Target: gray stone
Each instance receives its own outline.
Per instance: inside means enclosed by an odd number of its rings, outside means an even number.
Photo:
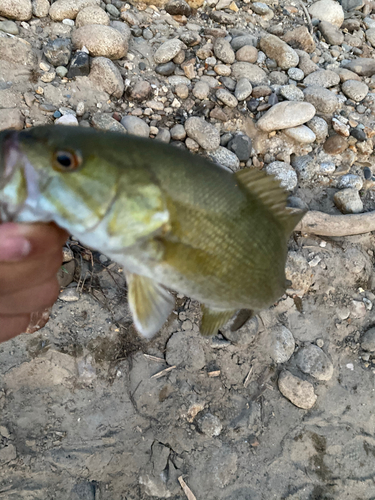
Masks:
[[[216,416],[210,413],[206,413],[205,415],[199,417],[197,422],[199,428],[202,433],[208,436],[213,437],[219,436],[222,430],[222,425],[220,419]]]
[[[88,76],[90,71],[90,61],[89,56],[86,52],[82,51],[77,51],[73,56],[70,63],[67,75],[68,78],[71,78],[79,76]]]
[[[252,90],[252,86],[248,79],[244,78],[240,78],[237,82],[235,89],[235,96],[239,102],[247,99],[251,94]]]
[[[288,76],[293,80],[297,81],[301,81],[303,80],[305,76],[303,71],[299,68],[297,68],[293,67],[288,70]]]
[[[269,110],[258,120],[257,125],[259,129],[267,132],[295,127],[305,123],[311,119],[315,114],[315,107],[309,103],[301,102],[285,101],[275,105]]]
[[[148,138],[150,133],[150,127],[141,119],[135,116],[127,115],[122,118],[120,124],[127,130],[128,134]]]
[[[314,162],[312,157],[308,155],[302,156],[295,156],[292,160],[292,165],[301,180],[309,181],[313,179],[315,175],[319,172],[319,166]]]
[[[14,19],[20,21],[28,21],[32,16],[32,7],[31,0],[1,0],[0,5],[0,15],[5,17],[9,19]]]
[[[275,35],[269,34],[260,38],[260,47],[262,51],[264,51],[267,56],[272,59],[275,60],[278,66],[283,69],[287,69],[298,66],[299,61],[299,57],[297,53],[286,43]]]
[[[294,352],[295,346],[295,341],[293,336],[291,332],[287,328],[282,325],[276,325],[269,330],[269,353],[272,359],[277,363],[284,363],[290,359]]]
[[[229,77],[221,77],[219,80],[226,88],[232,91],[234,91],[236,86],[236,81]]]
[[[240,162],[236,154],[226,148],[221,146],[214,151],[208,152],[208,155],[213,162],[221,166],[234,172],[240,169]]]
[[[216,93],[216,95],[217,99],[227,106],[234,108],[238,105],[238,102],[235,96],[232,94],[226,89],[218,89]]]
[[[96,129],[112,131],[115,132],[126,133],[126,129],[116,120],[110,114],[104,113],[96,113],[92,118],[92,124]]]
[[[10,129],[22,130],[24,125],[24,117],[19,109],[15,108],[4,108],[0,110],[0,131]]]
[[[335,112],[339,106],[339,102],[337,97],[334,93],[327,89],[323,87],[317,86],[310,86],[303,90],[305,98],[305,100],[309,103],[313,104],[318,112],[326,114],[331,114]]]
[[[355,80],[346,80],[341,86],[343,93],[350,99],[354,101],[359,102],[363,100],[367,95],[369,90],[367,85],[363,82]]]
[[[57,68],[56,66],[56,74],[60,77],[62,78],[66,76],[68,72],[68,69],[66,67],[62,66],[58,66]]]
[[[230,64],[232,64],[235,60],[235,54],[229,42],[224,38],[216,38],[213,49],[216,57],[225,63]]]
[[[177,124],[173,126],[170,131],[172,139],[181,141],[185,139],[186,137],[186,132],[184,126],[180,124]]]
[[[300,126],[289,128],[284,130],[284,132],[287,136],[300,143],[307,144],[312,143],[315,141],[316,137],[313,131],[308,127],[304,125],[300,125]]]
[[[209,93],[210,89],[209,85],[206,82],[202,81],[198,81],[194,86],[192,93],[193,93],[194,97],[203,100],[207,98]]]
[[[173,75],[169,77],[168,76],[168,81],[171,86],[174,87],[178,85],[185,85],[188,87],[192,86],[191,85],[191,81],[187,78],[183,76],[177,75]]]
[[[270,83],[274,85],[285,85],[287,84],[289,80],[288,76],[284,72],[276,71],[272,71],[269,75]]]
[[[157,64],[162,64],[166,63],[170,61],[181,51],[184,46],[183,42],[176,38],[165,41],[157,50],[154,55],[154,59]]]
[[[96,57],[106,57],[110,59],[121,59],[127,54],[128,48],[128,41],[125,36],[116,29],[109,26],[97,25],[93,24],[80,27],[73,32],[72,39],[73,47],[77,50],[82,50],[83,46],[87,48],[91,56]]]
[[[235,62],[232,66],[232,77],[236,79],[237,81],[242,78],[248,79],[253,86],[255,85],[268,84],[268,80],[267,75],[264,70],[253,64],[245,62]]]
[[[54,66],[66,66],[69,62],[71,55],[71,44],[70,39],[66,38],[58,38],[54,40],[49,40],[43,50],[45,56],[48,61]]]
[[[280,375],[278,381],[278,386],[281,393],[296,406],[303,409],[309,409],[313,407],[317,399],[314,389],[312,384],[297,377],[291,374],[289,371],[285,370]]]
[[[334,202],[337,207],[341,212],[345,214],[356,213],[361,213],[363,210],[363,204],[357,189],[350,188],[344,189],[339,191],[335,193],[334,198]]]
[[[372,28],[366,31],[366,39],[374,48],[375,46],[375,28]]]
[[[95,500],[95,488],[94,483],[86,482],[82,482],[77,484],[72,488],[72,489],[69,496],[69,500]]]
[[[271,13],[272,15],[271,19],[273,17],[273,13],[273,12],[268,5],[262,2],[253,2],[251,5],[251,9],[257,14],[263,16],[270,16]]]
[[[362,338],[361,343],[361,345],[362,349],[368,352],[375,352],[375,327],[371,327],[370,329],[366,331]]]
[[[323,350],[314,344],[310,344],[310,345],[300,348],[295,357],[297,366],[303,373],[308,374],[319,380],[327,381],[331,379],[333,374],[333,364]]]
[[[112,17],[119,18],[120,16],[120,12],[115,6],[111,4],[107,4],[106,6],[106,10]]]
[[[189,47],[191,47],[197,45],[201,42],[201,38],[199,34],[193,31],[187,31],[183,33],[182,33],[179,38],[183,43]]]
[[[311,120],[306,123],[306,124],[314,133],[318,142],[321,142],[325,140],[328,135],[328,125],[326,121],[324,119],[320,117],[314,116]]]
[[[299,62],[298,67],[304,72],[305,76],[306,76],[313,72],[318,70],[319,69],[318,65],[313,62],[310,58],[309,54],[302,50],[296,49],[295,50],[299,57]]]
[[[361,76],[371,76],[375,74],[375,59],[369,58],[358,58],[345,63],[344,68],[348,69]]]
[[[300,102],[304,101],[304,95],[302,90],[294,85],[285,85],[281,87],[280,88],[280,95],[286,99],[286,100],[293,101],[300,101]]]
[[[239,160],[246,162],[250,157],[252,150],[252,143],[251,138],[244,134],[237,134],[228,142],[228,149],[235,153]]]
[[[235,55],[237,61],[242,61],[252,63],[256,63],[258,58],[258,50],[254,47],[250,45],[245,45],[238,50]]]
[[[17,25],[15,22],[11,21],[0,21],[0,31],[14,35],[18,35],[19,34],[19,30]]]
[[[363,182],[362,178],[358,175],[352,174],[347,174],[340,177],[338,182],[337,185],[338,189],[353,188],[357,190],[361,190],[363,186]]]
[[[276,161],[271,163],[266,166],[266,173],[275,177],[280,183],[282,187],[289,191],[293,191],[297,185],[298,181],[296,173],[291,165],[285,162],[280,161]]]
[[[155,72],[163,76],[169,76],[173,74],[176,68],[176,64],[172,61],[169,61],[169,62],[155,66]]]
[[[89,76],[91,81],[100,89],[117,98],[121,97],[124,91],[124,82],[121,73],[117,67],[110,59],[103,57],[98,57],[93,59]]]
[[[346,11],[354,10],[358,9],[358,10],[362,8],[364,3],[363,0],[341,0],[341,4],[343,9]]]
[[[232,45],[233,50],[237,51],[237,50],[246,45],[250,45],[256,47],[257,47],[258,42],[258,38],[257,37],[253,35],[248,34],[246,35],[241,35],[233,38],[231,42],[231,47]]]
[[[319,31],[321,32],[325,39],[328,44],[341,46],[341,45],[344,41],[344,35],[337,26],[325,21],[321,21],[321,22],[318,26]]]
[[[189,137],[195,141],[204,149],[210,151],[217,149],[220,145],[220,134],[217,128],[207,122],[202,118],[195,117],[191,117],[186,120],[185,125],[185,129]]]
[[[340,84],[340,78],[338,74],[332,71],[328,70],[318,70],[318,71],[311,73],[305,78],[303,83],[307,86],[311,86],[312,85],[327,88]]]
[[[164,128],[160,128],[155,138],[155,140],[157,140],[164,143],[169,143],[171,138],[171,135],[169,130]]]
[[[206,363],[205,355],[203,347],[204,339],[198,332],[188,331],[180,331],[173,334],[169,339],[167,343],[165,356],[167,363],[171,366],[175,365],[180,367],[184,367],[187,371],[197,371],[203,368]]]
[[[344,12],[342,7],[337,1],[333,0],[318,0],[309,7],[309,12],[312,18],[314,18],[331,23],[339,28],[342,24],[344,20]]]

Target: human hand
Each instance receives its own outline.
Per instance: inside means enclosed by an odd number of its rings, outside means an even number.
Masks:
[[[68,236],[66,232],[53,224],[24,224],[6,223],[0,225],[0,342],[5,341],[25,331],[29,325],[32,313],[42,311],[53,304],[58,297],[59,287],[56,275],[62,263],[62,247]]]

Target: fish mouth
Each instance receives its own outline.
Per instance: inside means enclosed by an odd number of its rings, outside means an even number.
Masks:
[[[19,159],[19,148],[18,133],[14,131],[10,131],[5,134],[2,142],[2,146],[3,170],[2,175],[0,179],[0,187],[6,184],[12,176]]]

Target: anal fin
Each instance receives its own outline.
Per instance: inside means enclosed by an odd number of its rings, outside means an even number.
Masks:
[[[201,307],[203,314],[200,329],[201,334],[205,336],[211,336],[217,333],[218,329],[222,326],[235,314],[236,310],[216,310],[208,307],[202,304]]]
[[[172,311],[175,303],[173,296],[161,285],[155,282],[150,278],[127,272],[125,272],[128,288],[128,301],[135,325],[138,331],[145,337],[149,338],[156,334],[165,322]]]

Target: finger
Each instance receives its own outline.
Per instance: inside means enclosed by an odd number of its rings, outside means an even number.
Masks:
[[[10,316],[0,316],[0,343],[8,340],[26,331],[30,320],[30,315]]]
[[[23,290],[3,296],[0,302],[0,315],[12,315],[10,316],[25,314],[30,314],[34,311],[42,310],[53,305],[57,298],[59,293],[59,285],[55,276],[52,280],[27,290]]]

